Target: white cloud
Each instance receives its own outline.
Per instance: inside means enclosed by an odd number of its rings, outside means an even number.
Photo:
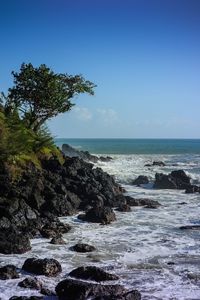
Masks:
[[[97,109],[97,112],[101,118],[101,119],[106,126],[109,126],[114,124],[118,122],[119,120],[118,116],[116,111],[112,109]]]
[[[73,111],[78,119],[82,121],[88,121],[92,119],[92,115],[91,111],[87,108],[83,107],[79,107],[78,106],[74,107]]]

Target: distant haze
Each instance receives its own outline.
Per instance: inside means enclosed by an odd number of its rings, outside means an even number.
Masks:
[[[35,66],[44,63],[49,66],[56,72],[66,72],[70,74],[80,74],[97,84],[95,96],[80,95],[75,101],[76,105],[71,112],[61,115],[50,121],[48,125],[53,135],[59,137],[78,138],[110,138],[200,138],[200,123],[199,119],[200,105],[200,0],[103,0],[99,1],[89,0],[33,0],[8,0],[0,2],[0,34],[1,38],[0,73],[0,90],[5,92],[12,84],[11,70],[19,70],[22,62],[30,62]]]

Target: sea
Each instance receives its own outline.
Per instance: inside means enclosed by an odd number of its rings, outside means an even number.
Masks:
[[[94,167],[99,167],[115,177],[116,181],[124,187],[127,195],[137,198],[147,198],[159,201],[161,205],[158,209],[149,209],[142,207],[132,207],[131,212],[122,213],[116,211],[117,221],[105,226],[83,222],[77,219],[77,215],[59,218],[64,222],[71,224],[73,229],[64,236],[67,245],[50,245],[49,239],[39,238],[32,240],[32,251],[21,255],[0,255],[0,265],[11,263],[20,268],[27,257],[38,257],[43,258],[48,257],[57,259],[63,267],[62,273],[56,278],[39,277],[46,287],[53,289],[56,283],[63,279],[72,269],[80,266],[93,265],[101,267],[120,276],[119,283],[130,289],[138,289],[142,295],[142,300],[200,300],[200,230],[180,230],[180,226],[189,225],[200,225],[200,194],[186,194],[181,190],[157,190],[152,188],[156,172],[167,174],[174,170],[184,170],[190,177],[193,184],[200,185],[200,140],[196,139],[56,139],[55,142],[59,148],[65,143],[69,144],[79,150],[86,150],[96,155],[111,156],[112,160],[108,162],[97,162]],[[40,295],[36,290],[23,289],[17,286],[18,282],[28,275],[22,273],[20,279],[14,279],[0,282],[0,299],[7,300],[14,295],[21,295],[25,296]],[[96,251],[84,254],[73,252],[70,248],[78,242],[87,243],[95,246]],[[138,187],[132,185],[132,181],[139,175],[145,175],[149,177],[151,183]],[[150,164],[154,161],[163,161],[166,166],[162,167],[156,166],[146,168],[144,164]],[[45,299],[56,299],[56,297],[47,297]]]

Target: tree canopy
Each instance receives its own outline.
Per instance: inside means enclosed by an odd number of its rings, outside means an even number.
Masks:
[[[82,93],[94,94],[94,89],[95,85],[91,82],[84,79],[82,75],[75,75],[75,76],[59,73],[55,73],[48,67],[44,64],[42,64],[38,67],[34,67],[31,63],[27,64],[23,63],[19,72],[12,72],[14,79],[14,86],[8,90],[8,95],[6,98],[5,111],[9,112],[18,111],[20,116],[25,122],[27,127],[37,132],[44,123],[49,119],[56,116],[60,113],[63,113],[70,110],[74,104],[71,101],[74,97]]]

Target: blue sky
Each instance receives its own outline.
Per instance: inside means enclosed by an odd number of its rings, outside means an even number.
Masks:
[[[83,137],[165,138],[200,138],[200,122],[199,118],[200,100],[200,0],[67,0],[0,0],[0,35],[1,39],[0,54],[0,90],[5,92],[12,84],[11,70],[18,71],[22,62],[30,62],[36,66],[44,62],[56,72],[66,72],[70,74],[81,74],[87,79],[97,84],[95,96],[81,95],[73,101],[77,104],[72,111],[52,119],[48,124],[51,131],[57,137]]]

